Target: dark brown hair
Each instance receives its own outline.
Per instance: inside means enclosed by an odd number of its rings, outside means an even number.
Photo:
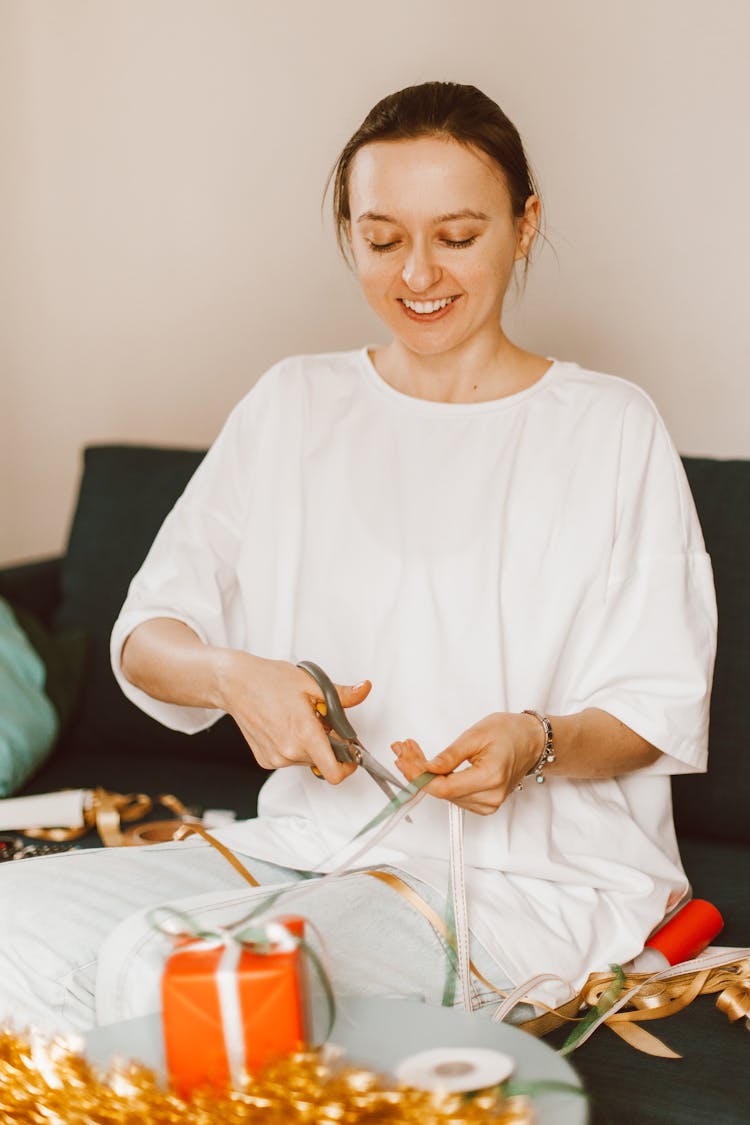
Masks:
[[[373,107],[343,149],[329,177],[326,189],[333,182],[333,210],[338,244],[345,257],[348,245],[347,230],[350,214],[348,193],[350,168],[356,153],[369,142],[413,139],[426,136],[450,138],[485,153],[502,170],[510,195],[514,216],[522,217],[528,196],[538,194],[520,136],[516,128],[496,103],[474,86],[445,82],[429,82],[402,89],[384,98]]]

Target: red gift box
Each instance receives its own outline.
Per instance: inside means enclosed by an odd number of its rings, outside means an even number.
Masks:
[[[179,945],[167,960],[162,980],[163,1024],[166,1059],[170,1079],[181,1096],[187,1096],[195,1087],[208,1086],[223,1088],[239,1082],[244,1071],[255,1071],[271,1060],[301,1047],[308,1039],[309,1019],[303,952],[298,944],[305,930],[302,918],[282,917],[262,927],[265,940],[253,944],[222,936],[200,939],[191,938]]]

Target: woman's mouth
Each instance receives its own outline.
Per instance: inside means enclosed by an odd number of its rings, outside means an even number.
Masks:
[[[422,322],[440,319],[447,314],[458,299],[458,295],[426,301],[418,301],[402,298],[398,299],[405,313],[410,319]]]

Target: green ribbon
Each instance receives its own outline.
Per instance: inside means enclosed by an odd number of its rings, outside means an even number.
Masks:
[[[412,781],[406,788],[402,790],[387,803],[380,812],[359,830],[350,842],[358,839],[394,815],[423,788],[438,775],[425,771]]]
[[[456,986],[458,981],[459,973],[455,912],[454,906],[452,861],[449,861],[448,870],[448,882],[445,913],[444,919],[447,933],[446,956],[446,971],[441,1006],[453,1007],[455,1003]]]
[[[502,1089],[505,1097],[524,1096],[536,1096],[540,1094],[555,1093],[571,1093],[588,1099],[588,1093],[581,1086],[558,1080],[528,1080],[524,1081],[510,1081],[503,1084]]]
[[[596,1004],[592,1006],[584,1017],[567,1038],[559,1050],[559,1055],[566,1056],[573,1052],[581,1042],[590,1027],[613,1006],[622,993],[625,983],[625,974],[623,968],[616,964],[611,964],[610,968],[614,975],[614,979],[600,997]]]

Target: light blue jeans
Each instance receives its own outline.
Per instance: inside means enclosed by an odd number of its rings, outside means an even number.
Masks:
[[[241,919],[273,885],[293,885],[277,902],[278,913],[298,913],[309,919],[320,935],[335,994],[409,997],[440,1005],[446,976],[447,953],[444,939],[417,910],[389,886],[365,874],[354,872],[328,881],[241,855],[237,856],[265,889],[253,889],[205,840],[193,838],[177,843],[79,851],[0,864],[0,1021],[21,1029],[32,1025],[48,1032],[85,1030],[97,1023],[108,1023],[160,1010],[159,979],[171,943],[155,929],[149,916],[155,906],[170,904],[207,929]],[[472,937],[471,957],[481,973],[500,990],[513,987],[483,947]],[[445,900],[431,888],[409,878],[409,882],[441,917],[445,914]],[[475,980],[475,1008],[491,1012],[500,998]]]

